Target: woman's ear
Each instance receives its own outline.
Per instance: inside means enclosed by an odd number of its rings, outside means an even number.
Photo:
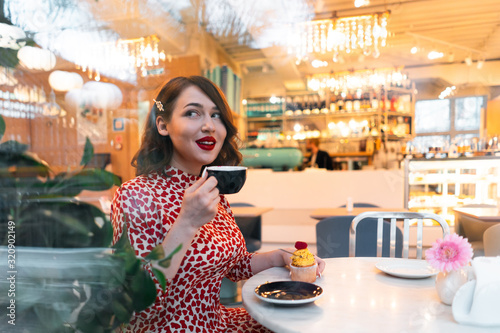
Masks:
[[[163,118],[164,117],[158,116],[156,119],[156,123],[157,129],[159,134],[163,136],[168,136],[169,134],[167,128],[167,124]]]

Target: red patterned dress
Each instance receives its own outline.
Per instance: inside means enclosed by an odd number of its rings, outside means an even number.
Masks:
[[[219,297],[222,278],[226,276],[235,282],[252,276],[250,261],[253,254],[247,253],[243,237],[235,222],[233,214],[225,197],[222,195],[215,218],[197,231],[174,279],[168,283],[164,292],[148,266],[147,268],[156,284],[157,296],[155,303],[144,311],[136,313],[126,331],[135,333],[148,332],[270,332],[259,324],[243,308],[226,308],[220,304]],[[123,230],[125,212],[128,216],[128,233],[130,242],[137,254],[144,257],[156,246],[161,244],[179,214],[185,190],[199,178],[172,167],[166,167],[165,174],[153,173],[147,176],[139,176],[123,184],[116,192],[113,198],[111,216],[114,232],[113,243],[117,242]]]

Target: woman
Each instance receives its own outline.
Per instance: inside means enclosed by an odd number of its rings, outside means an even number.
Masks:
[[[157,287],[157,299],[151,307],[135,315],[127,329],[131,332],[269,332],[241,308],[226,308],[219,303],[221,279],[225,276],[234,281],[246,279],[267,268],[287,265],[290,261],[290,255],[280,250],[257,254],[247,252],[243,237],[236,224],[229,205],[224,196],[219,194],[215,177],[199,176],[205,165],[238,165],[242,157],[237,149],[236,138],[237,130],[233,124],[230,109],[220,90],[208,79],[198,76],[173,78],[162,88],[149,115],[141,146],[133,161],[139,176],[123,184],[114,196],[112,210],[115,243],[121,235],[126,213],[129,239],[137,254],[144,257],[157,245],[162,244],[166,254],[172,253],[180,244],[182,249],[174,255],[170,265],[164,272],[167,281],[166,292],[162,290],[154,276]],[[319,258],[318,273],[324,269],[324,262]]]

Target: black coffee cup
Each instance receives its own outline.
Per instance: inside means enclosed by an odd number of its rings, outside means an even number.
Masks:
[[[239,166],[211,166],[206,168],[209,177],[214,176],[218,182],[217,187],[221,194],[233,194],[239,192],[243,186],[246,180],[247,167]]]

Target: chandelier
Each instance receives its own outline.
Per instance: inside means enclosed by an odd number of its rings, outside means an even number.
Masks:
[[[358,90],[376,89],[383,86],[387,87],[391,86],[409,88],[411,83],[406,73],[403,73],[403,67],[399,67],[397,68],[385,68],[370,70],[365,70],[338,72],[333,74],[315,74],[308,77],[307,87],[314,91],[327,90],[339,92],[344,92]]]
[[[313,54],[332,54],[333,61],[338,62],[340,52],[350,54],[359,51],[366,56],[371,55],[377,59],[380,55],[379,48],[386,46],[387,32],[387,21],[389,16],[389,12],[357,16],[317,20],[300,23],[294,25],[290,32],[288,40],[288,53],[294,55],[298,62],[308,59],[308,55]]]
[[[138,74],[143,77],[150,75],[163,74],[163,68],[162,63],[166,57],[164,50],[159,51],[158,44],[160,39],[155,35],[132,39],[120,39],[115,42],[108,42],[89,45],[88,44],[80,48],[78,58],[75,62],[76,68],[88,73],[89,78],[99,81],[101,72],[118,78],[125,79],[129,76]]]

